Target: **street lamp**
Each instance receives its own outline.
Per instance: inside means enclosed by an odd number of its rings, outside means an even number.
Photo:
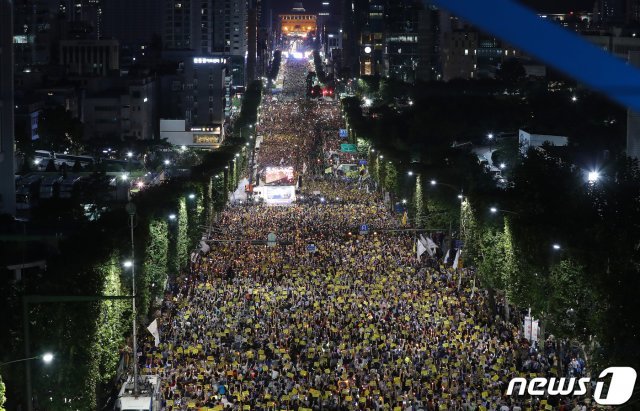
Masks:
[[[487,134],[487,138],[489,139],[490,149],[490,158],[493,151],[492,146],[493,142],[494,134],[490,132],[490,133]]]
[[[195,199],[196,195],[195,197],[195,194],[191,193],[192,194],[189,194],[188,198],[192,200]]]
[[[407,175],[408,173],[408,176],[413,176],[413,172],[412,171],[408,171]]]
[[[176,216],[175,214],[171,214],[168,216],[169,220],[173,221],[176,220]]]
[[[504,169],[506,168],[506,164],[505,163],[501,163],[500,165],[500,169]]]
[[[519,213],[513,211],[501,209],[499,209],[496,207],[490,207],[489,211],[493,214],[495,214],[499,212],[506,213],[514,214],[515,215],[519,215]]]
[[[592,184],[595,184],[600,178],[600,174],[599,172],[594,170],[595,171],[590,171],[588,174],[588,182]]]
[[[556,243],[552,245],[553,249],[556,250],[560,250],[561,248],[562,247],[558,244]]]
[[[577,102],[578,99],[577,96],[573,95],[571,98],[572,102]]]
[[[129,158],[132,158],[133,156],[133,152],[129,151],[127,154],[128,159]]]
[[[0,363],[0,367],[10,364],[28,361],[37,359],[41,359],[42,360],[44,364],[50,364],[53,360],[55,355],[49,352],[45,353],[37,356],[14,360],[2,363]]]
[[[131,260],[125,261],[124,266],[131,269],[132,279],[132,313],[133,311],[132,320],[132,353],[134,360],[133,364],[134,372],[134,384],[133,391],[134,395],[138,395],[138,365],[136,360],[137,358],[137,323],[136,318],[137,314],[136,305],[136,296],[135,267],[134,263],[135,259],[134,228],[135,226],[134,221],[136,213],[136,205],[130,201],[125,208],[129,216],[130,239],[131,245]]]
[[[168,166],[170,164],[170,160],[169,159],[165,159],[164,162],[164,164]]]

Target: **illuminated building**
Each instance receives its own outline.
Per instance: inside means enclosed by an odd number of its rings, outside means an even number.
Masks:
[[[315,35],[317,28],[317,15],[307,13],[301,2],[296,2],[291,12],[287,14],[280,14],[280,26],[281,34],[288,36],[293,36],[306,37],[310,34]]]

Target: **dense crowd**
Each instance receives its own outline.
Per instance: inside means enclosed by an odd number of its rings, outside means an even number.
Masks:
[[[219,232],[210,251],[171,285],[161,309],[161,344],[156,348],[152,340],[146,341],[141,359],[146,372],[161,375],[162,407],[167,410],[208,409],[257,410],[293,409],[298,410],[500,410],[551,409],[582,410],[582,404],[553,398],[505,397],[506,384],[513,376],[545,376],[558,373],[558,357],[550,341],[540,348],[521,338],[516,325],[490,313],[487,293],[475,287],[473,270],[449,268],[440,261],[416,257],[414,234],[400,231],[400,218],[386,207],[379,194],[359,189],[354,182],[306,176],[297,203],[280,208],[261,205],[227,207],[218,222]],[[319,133],[313,130],[341,126],[337,103],[294,101],[270,101],[261,108],[261,128],[265,139],[257,159],[262,165],[284,163],[296,166],[299,174],[313,147],[332,149],[340,142],[338,134]],[[571,372],[581,374],[585,364],[576,355],[571,361]],[[275,247],[257,243],[271,232],[277,235]],[[288,61],[283,71],[289,75],[302,72]],[[358,228],[362,223],[372,227],[366,235],[359,235]],[[304,75],[285,80],[285,85],[304,81]]]

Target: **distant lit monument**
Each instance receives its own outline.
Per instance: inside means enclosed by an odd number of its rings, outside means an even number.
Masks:
[[[282,34],[288,36],[306,37],[310,34],[314,35],[316,33],[317,25],[317,15],[306,13],[306,10],[301,2],[295,2],[290,13],[280,15],[280,29]]]

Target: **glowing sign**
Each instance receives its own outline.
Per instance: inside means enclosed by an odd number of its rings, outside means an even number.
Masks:
[[[222,64],[226,63],[226,59],[222,58],[218,58],[200,57],[195,57],[193,60],[194,64]]]
[[[278,204],[283,205],[290,204],[296,199],[295,192],[295,186],[279,186],[275,187],[266,187],[263,197],[267,204]]]
[[[288,185],[294,183],[294,174],[293,167],[267,167],[265,174],[265,184],[282,185]]]

